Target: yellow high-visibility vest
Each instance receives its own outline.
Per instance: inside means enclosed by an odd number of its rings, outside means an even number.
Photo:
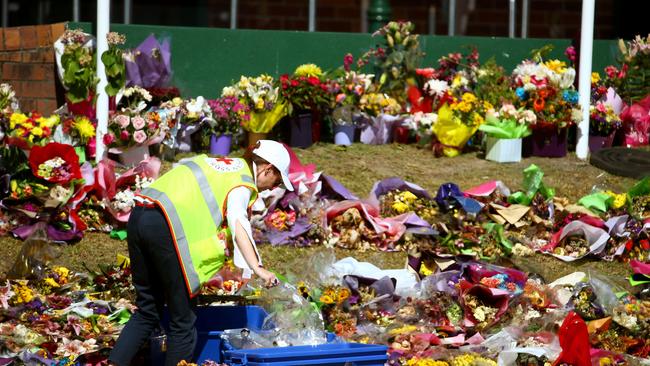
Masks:
[[[226,211],[228,194],[235,188],[243,186],[251,190],[250,207],[257,197],[257,190],[250,170],[245,160],[236,158],[212,158],[205,155],[200,155],[179,165],[162,176],[142,191],[140,195],[156,203],[164,213],[171,232],[177,254],[190,296],[197,295],[203,283],[207,282],[223,266],[225,259],[226,237],[218,234],[222,228],[226,226]]]

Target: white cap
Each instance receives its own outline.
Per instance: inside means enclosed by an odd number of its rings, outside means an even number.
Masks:
[[[290,191],[294,190],[289,178],[289,174],[290,156],[285,146],[278,142],[270,140],[259,140],[256,148],[251,152],[270,163],[280,172],[285,188]]]

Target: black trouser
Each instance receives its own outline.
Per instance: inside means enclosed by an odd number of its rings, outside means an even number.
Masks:
[[[167,348],[165,365],[175,366],[182,360],[191,361],[196,343],[196,330],[195,326],[196,316],[193,309],[195,304],[189,296],[168,225],[163,214],[159,209],[136,206],[131,213],[127,226],[129,254],[131,262],[132,279],[136,292],[136,304],[138,308],[127,323],[108,359],[119,366],[127,366],[144,343],[148,341],[152,333],[159,325],[163,306],[167,303],[170,319],[169,330],[167,334]]]

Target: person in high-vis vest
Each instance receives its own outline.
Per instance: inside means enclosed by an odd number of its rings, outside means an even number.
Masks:
[[[159,325],[162,309],[167,304],[169,316],[169,329],[167,336],[166,365],[175,366],[182,360],[192,360],[197,337],[195,325],[194,299],[203,284],[219,271],[224,263],[228,237],[232,237],[234,264],[243,269],[243,278],[250,278],[252,274],[259,276],[268,288],[277,285],[279,281],[274,274],[263,267],[252,237],[248,213],[259,192],[282,185],[288,190],[294,190],[288,177],[290,156],[283,144],[269,140],[260,140],[253,151],[252,161],[235,158],[213,158],[203,155],[181,161],[178,165],[155,181],[138,195],[127,226],[127,237],[137,309],[122,331],[109,357],[111,365],[128,366],[140,348]]]

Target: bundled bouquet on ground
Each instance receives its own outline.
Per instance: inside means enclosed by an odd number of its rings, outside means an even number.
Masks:
[[[269,133],[279,120],[287,114],[287,105],[279,100],[279,93],[278,88],[274,86],[274,78],[268,75],[264,74],[257,77],[251,77],[241,76],[240,80],[232,86],[225,87],[222,92],[222,97],[235,96],[243,104],[248,108],[250,115],[248,121],[244,121],[243,126],[244,130],[254,133]]]
[[[485,121],[484,116],[487,111],[493,108],[489,103],[480,101],[475,94],[468,92],[464,92],[459,98],[455,98],[450,104],[443,105],[438,111],[438,117],[437,121],[433,126],[433,131],[439,143],[433,146],[437,155],[443,155],[451,157],[459,155],[462,150],[468,141]]]
[[[650,79],[649,75],[650,63],[650,33],[646,38],[637,35],[635,39],[626,43],[623,39],[619,40],[619,48],[622,55],[621,62],[622,66],[619,72],[620,77],[617,90],[626,103],[631,104],[638,102],[650,94]]]

